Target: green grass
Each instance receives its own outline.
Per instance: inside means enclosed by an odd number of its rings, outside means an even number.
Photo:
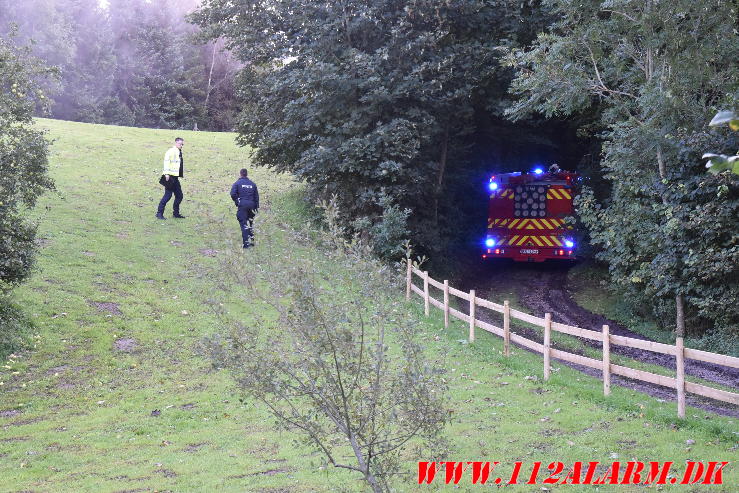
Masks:
[[[59,191],[45,196],[35,211],[43,240],[36,274],[13,295],[36,329],[33,346],[9,359],[0,370],[0,489],[43,491],[362,491],[365,487],[354,473],[321,467],[322,457],[296,441],[296,434],[275,431],[272,418],[259,406],[241,400],[228,373],[215,371],[197,351],[202,338],[221,330],[222,321],[210,307],[222,297],[231,318],[249,319],[256,306],[236,302],[242,289],[220,273],[224,261],[241,254],[239,231],[227,193],[238,169],[248,164],[248,153],[234,145],[234,134],[137,129],[40,120],[53,138],[51,172]],[[600,382],[558,364],[550,382],[541,381],[541,357],[518,350],[506,360],[499,339],[482,334],[473,346],[457,342],[466,337],[467,326],[456,322],[446,331],[437,309],[422,327],[430,357],[444,357],[450,389],[447,428],[452,460],[501,460],[501,471],[509,474],[513,462],[589,461],[638,460],[674,461],[680,473],[685,460],[737,460],[738,422],[689,408],[687,420],[676,420],[675,403],[663,402],[618,387],[604,399]],[[263,203],[257,222],[258,247],[292,262],[323,256],[309,241],[294,245],[290,229],[302,228],[313,216],[301,202],[301,187],[286,176],[277,176],[260,169],[250,169],[250,175],[259,185]],[[163,189],[157,184],[162,155],[175,136],[185,137],[184,221],[156,221],[153,216]],[[395,481],[397,491],[443,491],[444,486],[415,486],[414,463],[408,463],[409,476]],[[709,491],[732,491],[739,482],[739,470],[731,463],[724,476],[726,487],[711,487]],[[540,491],[540,487],[519,485],[509,491]],[[422,307],[416,301],[408,306],[422,319]],[[566,486],[568,491],[594,491],[594,487]],[[126,352],[115,348],[129,341],[134,344]],[[618,486],[613,491],[631,491],[630,487]],[[462,490],[480,490],[467,484]]]

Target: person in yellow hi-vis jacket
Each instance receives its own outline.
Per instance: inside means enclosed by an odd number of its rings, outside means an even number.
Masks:
[[[173,218],[184,218],[185,216],[181,215],[179,207],[183,199],[183,195],[179,179],[183,177],[184,169],[184,164],[182,154],[182,148],[184,144],[184,139],[178,137],[175,140],[174,146],[165,153],[163,164],[163,173],[159,183],[164,186],[165,191],[157,210],[156,218],[164,220],[164,210],[167,203],[171,198],[173,194],[175,198],[173,205]]]

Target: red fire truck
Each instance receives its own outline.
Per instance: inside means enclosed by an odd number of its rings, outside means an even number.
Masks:
[[[561,170],[554,164],[546,173],[542,168],[537,168],[531,173],[510,173],[493,175],[489,180],[488,187],[490,194],[487,233],[484,243],[482,258],[511,258],[515,261],[539,262],[549,259],[565,259],[574,260],[576,255],[575,244],[571,228],[565,224],[565,217],[573,215],[573,199],[576,184],[579,178],[576,173]]]

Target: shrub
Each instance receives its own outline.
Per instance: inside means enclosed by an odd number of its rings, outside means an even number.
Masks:
[[[230,369],[245,394],[265,405],[283,427],[295,431],[320,452],[331,465],[359,472],[374,492],[388,491],[390,479],[402,469],[412,444],[419,453],[441,451],[440,434],[446,418],[443,402],[445,388],[440,367],[426,360],[419,342],[419,325],[399,295],[399,276],[390,268],[372,258],[372,248],[356,237],[351,241],[344,240],[344,229],[337,224],[338,211],[333,203],[325,206],[328,231],[320,232],[325,256],[317,260],[292,251],[283,255],[276,245],[261,242],[258,251],[249,251],[250,263],[245,263],[241,255],[234,256],[225,270],[246,288],[245,302],[254,307],[269,307],[251,323],[231,323],[226,333],[210,338],[208,344],[216,366]],[[305,237],[295,237],[289,244],[301,244]]]

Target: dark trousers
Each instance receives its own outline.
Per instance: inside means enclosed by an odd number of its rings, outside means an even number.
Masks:
[[[180,215],[179,206],[183,199],[183,195],[181,187],[178,177],[170,176],[169,180],[166,182],[164,195],[160,201],[157,212],[159,214],[164,214],[165,206],[174,194],[175,199],[173,205],[173,215]]]
[[[254,243],[253,226],[253,222],[255,215],[253,208],[239,207],[236,216],[239,222],[242,234],[243,245],[248,246]]]

